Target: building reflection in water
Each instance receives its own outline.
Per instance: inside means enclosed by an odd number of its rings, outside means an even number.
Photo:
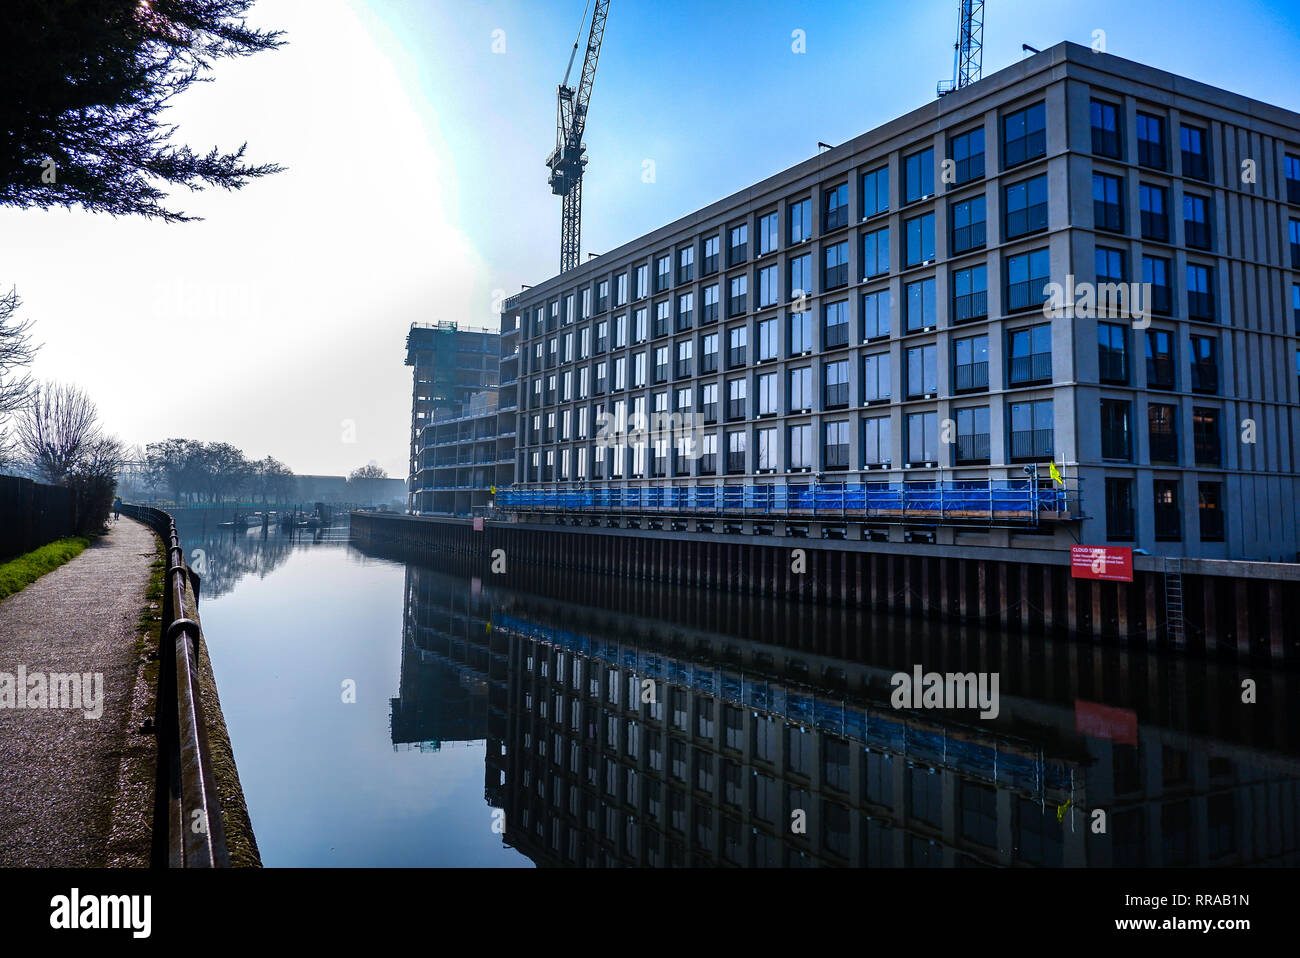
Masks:
[[[540,865],[759,866],[1127,866],[1296,864],[1300,793],[1295,734],[1285,719],[1292,676],[1257,674],[1260,705],[1240,704],[1241,668],[1203,661],[1162,658],[1131,650],[1091,648],[945,623],[897,619],[858,610],[824,609],[552,571],[527,571],[483,582],[408,563],[400,693],[392,702],[392,743],[425,748],[486,739],[485,800],[505,813],[504,841]],[[928,671],[994,670],[1002,677],[998,719],[984,721],[973,711],[894,710],[889,676],[919,663]],[[1106,832],[1093,834],[1094,809],[1106,812]]]

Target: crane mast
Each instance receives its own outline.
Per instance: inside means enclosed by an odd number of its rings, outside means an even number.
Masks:
[[[984,14],[984,0],[959,0],[959,25],[958,38],[955,48],[953,76],[952,81],[940,81],[936,94],[941,97],[955,90],[963,88],[980,79],[982,68],[982,37]]]
[[[579,80],[576,89],[568,84],[581,37],[581,24],[564,78],[557,90],[557,125],[556,146],[545,162],[550,170],[549,183],[553,193],[563,198],[561,233],[561,272],[565,272],[579,265],[580,250],[582,181],[587,159],[583,142],[589,103],[610,0],[596,0]],[[587,17],[584,9],[583,23]]]

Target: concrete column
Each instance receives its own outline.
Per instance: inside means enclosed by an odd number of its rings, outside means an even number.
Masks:
[[[979,562],[977,566],[978,612],[979,619],[982,624],[988,622],[987,581],[987,563]]]
[[[928,618],[931,611],[931,577],[930,572],[931,558],[923,555],[919,559],[921,566],[921,597],[920,608],[923,615]]]
[[[1129,638],[1129,619],[1128,614],[1129,592],[1129,583],[1116,583],[1117,607],[1117,628],[1119,640],[1127,646]]]
[[[1205,642],[1207,652],[1218,650],[1220,639],[1218,632],[1217,607],[1217,588],[1218,580],[1212,577],[1205,577],[1202,583],[1203,607]]]
[[[878,609],[881,597],[880,582],[881,575],[880,562],[881,556],[877,553],[872,553],[868,559],[868,566],[870,581],[870,607],[874,610]]]
[[[969,559],[957,559],[958,603],[958,613],[964,621],[968,615],[968,575]]]
[[[1078,581],[1072,577],[1066,579],[1067,595],[1067,628],[1070,636],[1075,637],[1078,633]]]

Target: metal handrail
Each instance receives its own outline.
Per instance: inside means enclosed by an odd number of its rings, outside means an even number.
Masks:
[[[195,604],[199,593],[199,578],[187,567],[173,516],[153,507],[122,504],[119,512],[148,526],[164,541],[167,551],[166,583],[163,602],[163,624],[159,638],[159,687],[155,713],[159,758],[154,827],[153,864],[177,868],[230,867],[220,803],[211,767],[206,725],[200,710],[196,673],[201,631],[197,622],[186,611],[186,586],[193,585]]]

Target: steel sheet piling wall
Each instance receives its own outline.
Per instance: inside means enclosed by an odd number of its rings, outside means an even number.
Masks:
[[[1042,561],[1024,561],[1024,549],[1014,561],[992,561],[919,550],[900,554],[896,546],[792,537],[777,545],[771,537],[672,533],[614,522],[603,527],[546,525],[490,521],[477,533],[468,520],[362,512],[352,514],[352,532],[359,544],[402,549],[416,555],[453,555],[464,559],[470,575],[490,576],[495,550],[503,550],[508,562],[631,578],[646,583],[663,582],[743,595],[790,598],[816,607],[816,615],[829,608],[868,608],[916,617],[974,621],[1013,634],[1064,634],[1081,639],[1288,664],[1300,663],[1300,640],[1284,633],[1283,623],[1300,615],[1300,587],[1285,577],[1261,582],[1231,575],[1184,574],[1185,593],[1202,597],[1184,610],[1184,643],[1177,649],[1164,620],[1164,575],[1151,569],[1135,570],[1133,582],[1106,582],[1072,578],[1070,568],[1048,552]],[[803,550],[804,573],[793,571],[795,549]]]

